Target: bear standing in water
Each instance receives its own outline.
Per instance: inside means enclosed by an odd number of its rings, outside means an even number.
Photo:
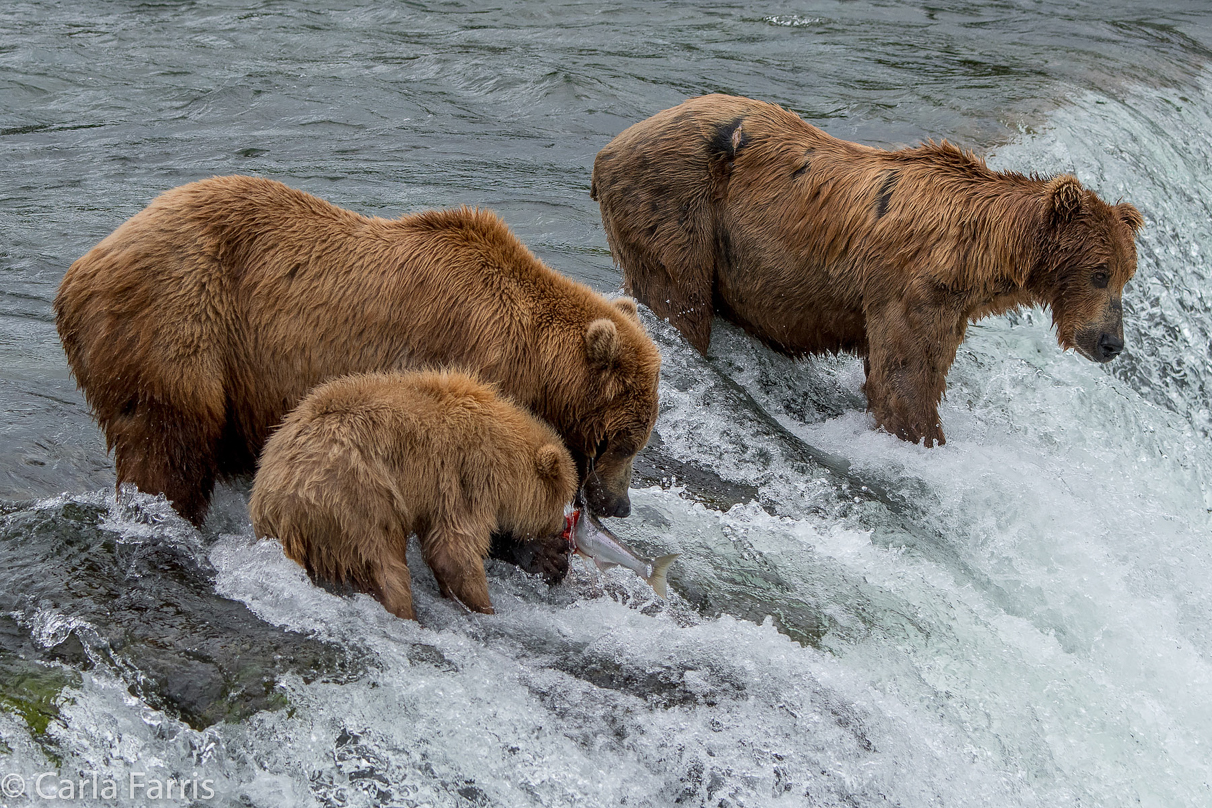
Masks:
[[[520,538],[558,537],[564,525],[564,507],[575,495],[577,478],[573,460],[551,427],[496,394],[495,389],[459,372],[419,372],[404,374],[377,373],[339,378],[317,388],[300,403],[266,444],[254,482],[249,508],[256,536],[273,536],[282,542],[286,555],[305,567],[312,578],[345,584],[373,595],[394,615],[415,620],[405,549],[414,532],[444,596],[454,596],[475,612],[492,613],[483,564],[493,531],[505,530]]]
[[[464,209],[424,212],[391,220],[361,216],[272,180],[230,175],[189,184],[164,193],[70,266],[55,300],[56,323],[71,368],[114,452],[118,484],[131,483],[147,493],[164,493],[181,515],[200,526],[217,479],[252,474],[259,451],[277,424],[316,384],[351,373],[457,366],[474,373],[553,426],[568,446],[584,482],[588,506],[600,516],[626,516],[630,509],[628,491],[634,456],[646,443],[656,418],[660,354],[640,324],[633,300],[611,300],[543,265],[491,211]],[[538,546],[528,569],[559,579],[567,570],[566,548],[561,543]]]
[[[790,356],[848,350],[866,358],[865,392],[877,425],[909,442],[944,443],[937,411],[947,374],[970,321],[1033,304],[1050,306],[1061,346],[1097,362],[1108,362],[1123,350],[1121,292],[1136,270],[1135,234],[1144,222],[1131,204],[1108,205],[1069,175],[1046,179],[990,170],[982,160],[947,143],[888,151],[836,139],[778,106],[746,98],[712,94],[690,100],[628,128],[601,150],[595,161],[590,195],[597,200],[614,260],[623,268],[626,290],[677,327],[697,350],[706,353],[716,312],[775,349]]]

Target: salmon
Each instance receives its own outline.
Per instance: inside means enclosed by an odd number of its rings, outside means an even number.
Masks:
[[[569,542],[573,551],[593,561],[600,571],[617,566],[621,566],[631,570],[651,586],[655,593],[663,599],[667,598],[666,571],[678,554],[670,554],[651,559],[639,556],[627,547],[593,515],[586,508],[578,507],[566,516],[565,536]]]

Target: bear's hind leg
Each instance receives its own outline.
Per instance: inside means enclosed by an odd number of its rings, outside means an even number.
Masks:
[[[199,413],[186,413],[157,403],[131,402],[124,412],[107,424],[107,433],[114,452],[118,486],[130,483],[147,494],[163,493],[179,514],[197,527],[202,527],[218,473],[217,450],[224,424]]]
[[[419,536],[424,558],[434,574],[443,596],[456,598],[471,610],[486,614],[494,613],[488,591],[486,575],[483,562],[488,553],[490,539],[487,531],[476,531],[439,524]]]

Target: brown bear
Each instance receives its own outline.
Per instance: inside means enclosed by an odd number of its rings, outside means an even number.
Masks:
[[[391,220],[365,217],[268,179],[229,175],[184,185],[160,196],[69,267],[55,300],[56,322],[70,365],[115,453],[117,480],[151,493],[163,492],[185,518],[202,523],[216,479],[250,473],[269,434],[310,389],[329,378],[355,373],[447,366],[470,370],[555,427],[573,454],[592,510],[599,515],[626,516],[633,457],[645,444],[656,418],[660,357],[629,299],[610,300],[544,266],[491,211],[464,208],[424,212]],[[553,549],[567,567],[563,545]]]
[[[564,525],[564,506],[576,495],[577,471],[558,434],[550,426],[498,395],[495,388],[457,371],[358,374],[326,382],[307,395],[266,442],[255,477],[249,507],[255,534],[279,539],[287,556],[302,565],[314,579],[348,585],[373,595],[394,615],[415,620],[405,548],[414,532],[444,596],[454,596],[473,611],[492,613],[483,563],[494,531],[505,530],[522,539],[558,536]]]
[[[865,392],[877,426],[912,442],[944,443],[937,413],[947,374],[970,321],[1030,304],[1050,305],[1060,345],[1102,363],[1123,349],[1121,292],[1136,270],[1135,234],[1144,221],[1132,204],[1108,205],[1068,174],[1049,179],[990,170],[983,160],[944,141],[890,152],[833,138],[780,107],[759,101],[715,94],[689,100],[624,130],[596,156],[591,186],[615,261],[624,269],[625,289],[676,326],[699,352],[707,351],[714,312],[733,322],[775,350],[794,357],[819,352],[853,352],[866,358]]]

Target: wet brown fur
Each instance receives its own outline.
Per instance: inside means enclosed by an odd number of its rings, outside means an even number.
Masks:
[[[981,159],[944,141],[891,152],[833,138],[780,107],[746,98],[710,95],[683,102],[625,130],[600,152],[595,162],[591,195],[598,200],[612,254],[623,269],[626,290],[675,325],[700,352],[707,352],[714,312],[737,324],[775,350],[794,356],[824,352],[852,351],[866,358],[866,394],[877,425],[909,441],[945,442],[937,412],[948,371],[970,321],[1033,304],[1050,305],[1060,344],[1095,359],[1100,339],[1122,341],[1121,292],[1136,270],[1135,234],[1144,221],[1130,204],[1108,205],[1069,175],[1046,179],[990,170]]]
[[[587,479],[589,505],[605,515],[625,515],[632,458],[645,443],[656,417],[659,355],[628,300],[612,301],[544,266],[491,211],[471,209],[429,211],[392,220],[364,217],[272,180],[234,176],[198,181],[164,193],[72,265],[62,281],[55,303],[56,323],[73,373],[114,451],[119,485],[128,482],[149,493],[163,492],[182,515],[200,525],[217,478],[253,473],[256,456],[275,427],[310,389],[329,378],[353,373],[446,366],[469,369],[556,427]]]
[[[304,399],[266,443],[255,478],[249,508],[256,535],[280,539],[287,556],[304,566],[313,578],[348,585],[373,595],[394,615],[415,620],[405,548],[414,533],[444,596],[454,596],[473,611],[492,613],[483,563],[494,531],[505,530],[522,539],[556,536],[564,526],[564,505],[573,499],[577,483],[576,469],[558,434],[549,426],[497,394],[496,389],[459,372],[369,373],[339,378],[318,387]]]

